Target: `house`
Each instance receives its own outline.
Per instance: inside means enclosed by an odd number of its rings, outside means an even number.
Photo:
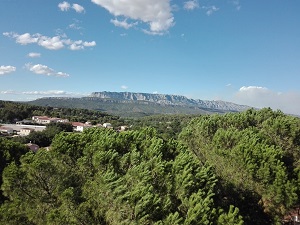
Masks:
[[[19,134],[22,136],[26,136],[30,134],[30,133],[34,131],[34,129],[30,128],[21,128]]]
[[[72,122],[72,124],[74,131],[82,132],[86,129],[91,127],[93,126],[85,123],[77,122]]]
[[[21,121],[17,121],[16,124],[19,125],[26,124],[30,124],[34,121],[30,120],[23,120]]]
[[[50,118],[49,118],[45,116],[33,116],[32,119],[33,121],[39,124],[49,124],[51,122]]]
[[[66,123],[70,121],[67,119],[57,118],[53,118],[45,116],[33,116],[32,119],[35,123],[43,124],[56,123]]]
[[[13,128],[2,126],[0,128],[0,133],[7,134],[13,134],[14,131]]]
[[[29,147],[31,151],[36,152],[39,150],[39,146],[35,144],[32,144],[31,142],[25,145]]]
[[[124,131],[128,130],[128,126],[121,126],[119,131]]]
[[[105,128],[113,128],[111,124],[112,123],[104,123],[103,126]]]
[[[67,123],[70,121],[68,119],[56,118],[49,118],[50,120],[50,122],[57,123]]]

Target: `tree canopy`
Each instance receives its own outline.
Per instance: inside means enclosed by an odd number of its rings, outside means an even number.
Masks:
[[[22,157],[19,165],[13,162],[4,169],[2,191],[8,199],[0,208],[0,222],[7,224],[192,224],[244,224],[237,207],[228,205],[221,207],[217,205],[216,196],[219,192],[217,179],[213,169],[209,165],[200,163],[188,149],[176,141],[172,140],[166,141],[160,138],[154,129],[148,128],[139,131],[117,132],[108,129],[96,128],[87,130],[83,134],[73,133],[61,133],[56,136],[52,144],[50,151],[42,150],[35,153],[29,152]]]
[[[259,213],[265,216],[265,224],[276,223],[293,208],[299,204],[299,197],[300,141],[300,122],[299,118],[288,116],[279,111],[273,111],[267,108],[258,111],[254,110],[249,110],[242,113],[234,113],[223,115],[203,116],[193,120],[184,130],[180,135],[180,139],[191,149],[201,162],[210,164],[215,169],[217,176],[220,180],[225,191],[227,201],[239,207],[243,216],[251,220]],[[252,205],[255,200],[257,205]],[[270,217],[272,222],[268,221]],[[262,220],[258,223],[262,224]]]

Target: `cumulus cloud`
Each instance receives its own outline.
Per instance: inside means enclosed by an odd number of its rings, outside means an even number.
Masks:
[[[36,43],[38,40],[40,35],[38,34],[30,35],[32,34],[26,33],[25,33],[21,35],[18,34],[13,32],[4,32],[3,35],[11,38],[15,38],[16,39],[16,43],[18,43],[22,45],[28,45],[26,44]]]
[[[39,45],[47,49],[52,50],[58,50],[63,48],[64,46],[64,40],[62,40],[60,36],[49,37],[45,36],[40,36],[39,40],[38,41],[38,45]]]
[[[26,33],[21,35],[13,32],[7,32],[3,33],[3,35],[8,37],[13,38],[17,41],[15,42],[22,45],[32,44],[36,44],[47,49],[52,50],[59,50],[65,47],[67,47],[71,50],[78,50],[83,49],[86,47],[92,47],[96,45],[95,41],[88,42],[80,40],[75,41],[67,38],[65,34],[52,37],[45,36],[38,33],[34,34]]]
[[[128,29],[138,24],[137,22],[133,23],[129,23],[128,24],[127,19],[122,20],[124,21],[119,21],[116,17],[115,19],[111,19],[110,22],[114,24],[116,26],[121,27],[127,29]]]
[[[58,6],[61,11],[68,11],[69,10],[71,6],[68,2],[65,1],[60,3],[59,2]]]
[[[30,52],[30,54],[29,52],[27,56],[31,58],[36,58],[41,57],[41,54],[39,53],[34,52]]]
[[[217,8],[217,7],[213,5],[214,6],[202,6],[202,9],[206,10],[206,14],[209,16],[213,14],[215,12],[219,10],[219,8]]]
[[[16,72],[16,67],[12,66],[2,66],[4,65],[0,66],[0,75],[3,75],[14,72],[15,70]]]
[[[73,4],[72,7],[77,13],[81,13],[85,12],[85,11],[84,7],[78,4]]]
[[[51,68],[45,65],[39,64],[37,64],[33,65],[29,63],[24,66],[30,71],[36,74],[43,75],[51,76],[64,77],[68,77],[69,75],[69,74],[61,72],[57,72]]]
[[[265,87],[255,86],[242,86],[239,90],[235,95],[235,101],[238,103],[260,108],[266,107],[270,107],[275,110],[279,109],[286,113],[295,114],[300,115],[300,104],[294,104],[300,102],[300,92],[279,92],[273,91]]]
[[[58,8],[62,11],[67,11],[71,8],[75,10],[77,13],[81,13],[85,12],[85,11],[84,7],[80,5],[75,3],[71,5],[69,2],[63,1],[65,2],[62,2],[58,4]]]
[[[187,10],[193,10],[197,8],[199,8],[199,4],[197,0],[192,0],[184,2],[184,9]]]
[[[142,0],[144,1],[138,0],[125,1],[109,0],[92,0],[93,3],[99,5],[107,10],[113,15],[117,17],[120,16],[134,20],[143,22],[149,25],[149,29],[146,30],[146,33],[153,34],[162,34],[168,31],[174,24],[174,18],[172,12],[172,8],[169,0]]]
[[[88,42],[84,41],[83,44],[84,47],[91,47],[96,46],[96,42],[94,41]]]
[[[128,90],[128,86],[124,85],[122,85],[121,88],[122,89],[126,90],[127,88]]]

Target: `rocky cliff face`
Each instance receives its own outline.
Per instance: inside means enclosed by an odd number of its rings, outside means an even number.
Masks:
[[[105,99],[112,99],[122,101],[135,101],[150,102],[157,103],[163,105],[191,106],[206,109],[211,109],[229,111],[242,111],[246,110],[250,108],[249,106],[240,105],[229,102],[219,101],[200,100],[190,99],[184,96],[179,95],[157,94],[144,93],[122,92],[109,92],[103,91],[105,92],[93,92],[89,97]]]

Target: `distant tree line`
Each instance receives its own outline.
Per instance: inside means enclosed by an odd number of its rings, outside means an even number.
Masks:
[[[112,122],[116,122],[118,124],[123,121],[117,116],[113,116],[99,111],[84,109],[62,108],[56,108],[48,106],[42,107],[44,106],[37,106],[24,103],[13,102],[9,101],[0,101],[0,122],[5,123],[11,123],[22,120],[26,119],[30,119],[34,116],[39,115],[43,116],[56,117],[68,119],[73,122],[84,122],[89,121],[94,124],[99,123],[103,123],[108,121]]]

